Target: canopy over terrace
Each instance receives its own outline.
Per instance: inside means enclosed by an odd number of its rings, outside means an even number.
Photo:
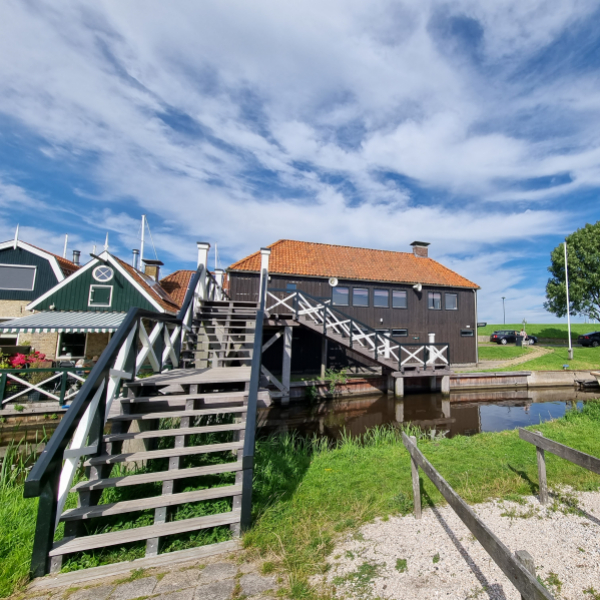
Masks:
[[[34,314],[0,323],[0,333],[48,333],[52,332],[63,333],[104,333],[117,331],[127,313],[103,312],[40,312]]]

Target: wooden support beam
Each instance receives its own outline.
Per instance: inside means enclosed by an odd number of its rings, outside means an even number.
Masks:
[[[289,404],[289,399],[291,380],[292,343],[292,328],[287,325],[284,329],[284,342],[282,366],[282,382],[284,389],[284,395],[282,398],[282,404]]]

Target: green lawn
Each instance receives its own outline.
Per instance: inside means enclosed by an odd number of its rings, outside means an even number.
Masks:
[[[508,360],[526,355],[532,352],[531,347],[517,347],[513,345],[508,345],[504,346],[500,345],[495,345],[491,346],[479,346],[479,360]]]
[[[600,347],[596,348],[585,347],[575,347],[573,350],[573,361],[568,360],[568,348],[549,348],[551,352],[535,359],[517,364],[499,368],[491,369],[493,371],[533,371],[556,370],[563,370],[563,365],[568,364],[570,370],[580,370],[584,371],[595,370],[600,370]]]
[[[526,327],[527,333],[542,338],[567,340],[567,324],[532,324],[528,323]],[[518,324],[509,324],[505,325],[493,324],[489,324],[485,327],[478,329],[478,335],[483,335],[490,336],[494,331],[508,329],[513,329],[519,331],[523,328],[522,322]],[[586,333],[600,330],[600,324],[571,324],[571,338],[576,340],[579,335]]]

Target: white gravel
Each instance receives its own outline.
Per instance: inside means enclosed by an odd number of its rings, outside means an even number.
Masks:
[[[422,519],[418,521],[411,515],[376,521],[365,526],[337,546],[330,558],[331,568],[326,577],[327,584],[335,584],[338,598],[375,598],[404,600],[467,599],[520,600],[520,595],[452,510],[447,507],[424,510]],[[536,572],[558,600],[600,600],[600,492],[572,493],[565,491],[554,495],[548,508],[542,507],[536,497],[527,497],[524,504],[513,502],[491,502],[474,506],[476,513],[511,551],[527,550],[535,560]],[[398,559],[405,559],[407,568],[401,573],[396,567]],[[568,508],[574,501],[579,510],[575,514]],[[584,590],[595,589],[596,596]]]

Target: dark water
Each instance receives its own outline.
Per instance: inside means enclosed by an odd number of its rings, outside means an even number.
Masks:
[[[297,431],[304,435],[314,434],[338,440],[345,429],[350,435],[360,435],[377,425],[405,423],[411,423],[427,430],[446,431],[448,437],[512,429],[535,424],[563,416],[568,409],[581,409],[585,400],[600,397],[600,392],[581,392],[568,388],[563,389],[481,391],[468,393],[462,392],[444,396],[440,394],[426,394],[410,395],[402,399],[396,399],[392,396],[382,395],[339,399],[319,402],[309,405],[304,402],[293,403],[288,407],[273,406],[259,410],[259,425],[262,433],[281,431]]]

